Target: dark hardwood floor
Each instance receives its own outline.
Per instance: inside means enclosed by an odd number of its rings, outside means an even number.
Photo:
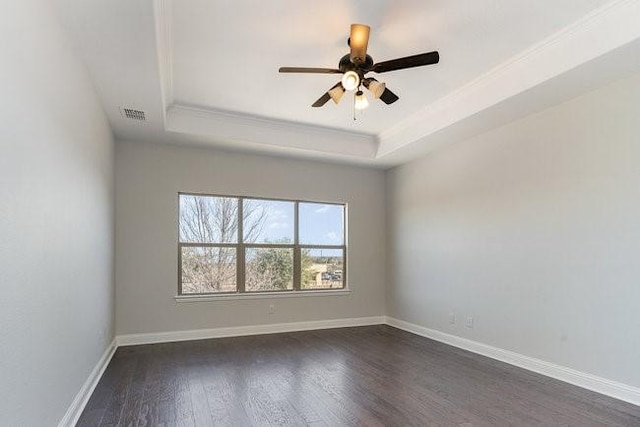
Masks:
[[[640,407],[619,401],[490,359],[386,326],[372,326],[127,347],[118,349],[80,419],[78,426],[104,426],[321,425],[331,426],[350,425],[380,426],[425,425],[470,426],[503,425],[640,426]]]

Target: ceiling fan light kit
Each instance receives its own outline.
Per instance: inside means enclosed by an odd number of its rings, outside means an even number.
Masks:
[[[362,110],[368,107],[369,103],[363,91],[359,90],[358,90],[355,95],[354,102],[354,108],[357,110]]]
[[[350,54],[350,60],[355,64],[360,64],[365,62],[366,58],[366,54],[370,32],[370,27],[362,24],[352,24],[351,27],[350,37],[348,43],[352,48]]]
[[[369,82],[368,86],[366,86],[369,91],[373,94],[376,99],[379,99],[386,88],[386,84],[381,82],[375,81],[376,80]]]
[[[345,73],[342,78],[341,83],[344,89],[348,91],[354,90],[360,86],[360,77],[356,71],[350,70]]]
[[[385,82],[379,82],[374,78],[365,76],[368,72],[380,73],[435,64],[439,63],[439,53],[436,51],[375,63],[371,56],[367,55],[367,51],[370,32],[370,27],[363,24],[352,24],[348,44],[351,52],[340,59],[337,69],[327,68],[283,67],[279,68],[279,73],[305,73],[342,74],[342,79],[318,99],[312,106],[319,107],[325,105],[331,98],[337,105],[345,91],[357,91],[354,95],[354,109],[360,110],[368,107],[369,103],[361,87],[362,85],[373,94],[374,98],[379,99],[388,105],[397,101],[399,97],[387,88]]]
[[[345,89],[342,85],[338,85],[336,86],[335,86],[327,92],[336,105],[337,105],[344,94],[345,93]]]

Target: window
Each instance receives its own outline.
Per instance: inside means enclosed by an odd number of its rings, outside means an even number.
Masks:
[[[316,290],[344,289],[346,281],[346,256],[345,221],[346,211],[345,204],[263,199],[258,198],[187,194],[179,194],[179,295],[186,295],[253,293],[258,292],[290,292]]]

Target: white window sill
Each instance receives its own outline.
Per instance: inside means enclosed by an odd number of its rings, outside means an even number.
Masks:
[[[351,289],[338,289],[336,290],[297,291],[279,292],[271,292],[253,293],[235,294],[213,295],[176,295],[174,298],[176,302],[181,303],[213,301],[235,300],[254,299],[288,298],[307,297],[345,296],[351,293]]]

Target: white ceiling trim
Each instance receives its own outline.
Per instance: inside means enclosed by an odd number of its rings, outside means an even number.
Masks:
[[[161,85],[161,96],[163,107],[163,119],[166,126],[166,119],[167,107],[173,103],[173,67],[171,11],[172,4],[170,0],[154,0],[153,6],[156,37],[156,44],[159,74]]]
[[[184,134],[205,136],[221,142],[242,141],[307,152],[315,152],[339,158],[357,158],[363,160],[381,160],[393,153],[410,146],[429,146],[431,137],[481,112],[613,50],[640,38],[640,26],[636,24],[640,12],[640,0],[618,0],[601,7],[474,80],[377,135],[364,134],[318,126],[259,117],[233,112],[174,104],[171,0],[154,0],[154,12],[159,73],[161,85],[165,130]]]
[[[418,142],[424,144],[429,136],[443,130],[507,99],[517,95],[595,58],[640,38],[640,26],[637,21],[640,14],[640,2],[636,0],[619,0],[597,9],[580,20],[556,33],[455,91],[409,117],[397,125],[379,134],[379,147],[376,158],[381,158],[411,144]]]
[[[173,84],[172,21],[172,0],[154,0],[154,13],[158,62],[161,85],[165,130],[185,134],[207,136],[223,142],[236,141],[249,142],[293,149],[298,151],[315,152],[341,157],[353,157],[366,160],[373,160],[377,151],[378,141],[375,135],[352,132],[318,126],[271,119],[227,111],[194,107],[174,103]]]
[[[174,132],[210,136],[221,142],[236,141],[257,143],[309,152],[310,151],[342,157],[352,157],[371,160],[375,158],[378,143],[375,136],[344,131],[316,126],[233,113],[226,111],[199,108],[173,104],[167,110],[166,130]]]

